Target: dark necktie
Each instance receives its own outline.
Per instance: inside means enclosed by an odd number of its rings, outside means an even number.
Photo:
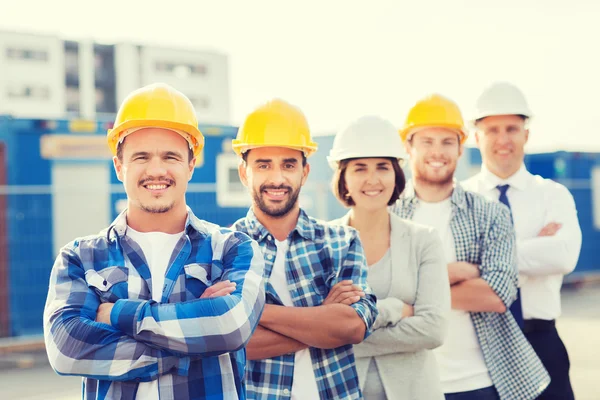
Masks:
[[[517,288],[517,298],[510,307],[510,311],[520,327],[523,329],[523,318],[520,292],[520,288]],[[504,185],[499,185],[496,187],[499,191],[499,201],[504,204],[510,209],[510,204],[508,200],[507,193],[510,185],[506,184]],[[511,217],[512,219],[512,212]]]

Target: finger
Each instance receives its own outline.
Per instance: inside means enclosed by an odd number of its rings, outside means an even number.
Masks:
[[[332,287],[332,291],[335,290],[351,285],[352,285],[353,282],[350,280],[345,280],[340,282],[339,282]]]
[[[349,293],[359,292],[363,291],[360,288],[356,289],[352,286],[346,286],[342,288],[341,288],[334,292],[329,295],[328,294],[328,298],[334,302],[339,302],[340,296],[344,297],[343,298],[347,297],[348,292]]]
[[[218,291],[223,289],[233,287],[233,288],[237,287],[235,282],[225,281],[221,281],[207,288],[204,293],[208,296],[209,296]]]
[[[365,293],[361,291],[353,291],[349,292],[346,292],[341,294],[336,298],[335,298],[333,302],[336,303],[341,303],[350,298],[353,298],[358,297],[360,300],[360,297],[364,297]]]
[[[229,288],[225,288],[215,292],[216,293],[211,294],[210,297],[211,298],[219,297],[231,294],[232,293],[235,291],[235,288],[233,287]]]
[[[348,290],[348,288],[351,288],[351,284],[346,283],[352,281],[342,281],[332,287],[328,295],[328,297],[333,296],[334,298],[338,294],[346,290]]]
[[[361,297],[359,296],[353,296],[339,303],[340,304],[342,304],[351,305],[359,301]]]

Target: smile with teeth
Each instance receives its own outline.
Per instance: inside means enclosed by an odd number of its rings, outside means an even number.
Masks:
[[[510,150],[498,150],[497,153],[501,155],[506,155],[510,154]]]
[[[372,190],[368,191],[361,192],[367,196],[376,196],[383,192],[381,191],[383,190]]]
[[[149,185],[145,185],[146,188],[150,190],[162,190],[167,188],[169,186],[165,184],[151,184]]]
[[[444,162],[436,161],[432,161],[427,163],[428,165],[434,168],[440,168],[444,166],[445,166],[445,164]]]
[[[265,192],[269,195],[273,197],[282,197],[288,192],[285,190],[265,190]]]

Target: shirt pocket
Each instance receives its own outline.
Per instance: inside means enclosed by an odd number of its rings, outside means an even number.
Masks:
[[[126,267],[114,266],[112,267],[105,268],[99,271],[91,270],[86,271],[85,276],[88,285],[100,298],[102,302],[109,302],[113,303],[120,299],[124,299],[128,298],[128,280],[129,272]]]
[[[193,263],[195,264],[189,264],[184,266],[185,280],[185,289],[189,299],[196,299],[200,297],[208,287],[212,285],[212,282],[209,277],[208,269],[212,266],[208,265]]]

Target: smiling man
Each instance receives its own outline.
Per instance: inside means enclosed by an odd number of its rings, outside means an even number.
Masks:
[[[366,259],[356,231],[348,227],[331,225],[311,218],[300,208],[298,197],[311,169],[306,159],[318,148],[312,140],[306,119],[299,109],[281,100],[274,100],[259,107],[249,114],[233,142],[233,148],[240,157],[239,173],[241,181],[248,189],[252,197],[252,206],[246,217],[237,221],[234,227],[248,234],[259,243],[264,253],[267,302],[257,330],[248,345],[247,389],[249,399],[357,399],[361,397],[352,345],[360,342],[368,335],[377,316],[375,299],[367,285],[367,268]]]
[[[485,89],[476,102],[476,113],[472,119],[476,132],[476,138],[483,162],[481,172],[466,182],[465,187],[510,207],[516,230],[518,266],[521,288],[523,329],[526,336],[549,372],[552,380],[550,386],[538,399],[555,399],[568,400],[574,398],[569,376],[570,364],[568,354],[555,326],[555,321],[561,314],[560,290],[564,275],[573,271],[577,263],[582,241],[582,236],[573,197],[566,187],[551,180],[532,175],[524,166],[525,146],[529,138],[528,122],[532,115],[525,97],[519,88],[508,82],[496,82]]]
[[[449,330],[444,345],[434,350],[439,365],[442,388],[447,400],[490,400],[535,399],[548,384],[549,378],[544,368],[518,326],[508,308],[515,299],[517,290],[517,274],[515,262],[515,235],[508,208],[474,193],[464,191],[454,180],[454,173],[467,136],[460,110],[452,100],[437,94],[420,99],[409,112],[401,134],[410,162],[412,181],[392,209],[402,217],[436,228],[441,237],[448,265],[452,308],[449,320]]]
[[[61,250],[54,264],[44,316],[45,342],[51,366],[61,375],[78,375],[83,377],[83,398],[88,399],[246,399],[243,378],[246,359],[244,347],[257,325],[265,300],[263,278],[264,261],[258,245],[243,233],[224,229],[195,217],[185,202],[186,189],[194,171],[195,160],[204,143],[191,102],[181,93],[166,85],[156,84],[139,89],[125,99],[116,118],[115,127],[107,133],[117,178],[124,183],[128,206],[107,229],[96,235],[76,239]]]

